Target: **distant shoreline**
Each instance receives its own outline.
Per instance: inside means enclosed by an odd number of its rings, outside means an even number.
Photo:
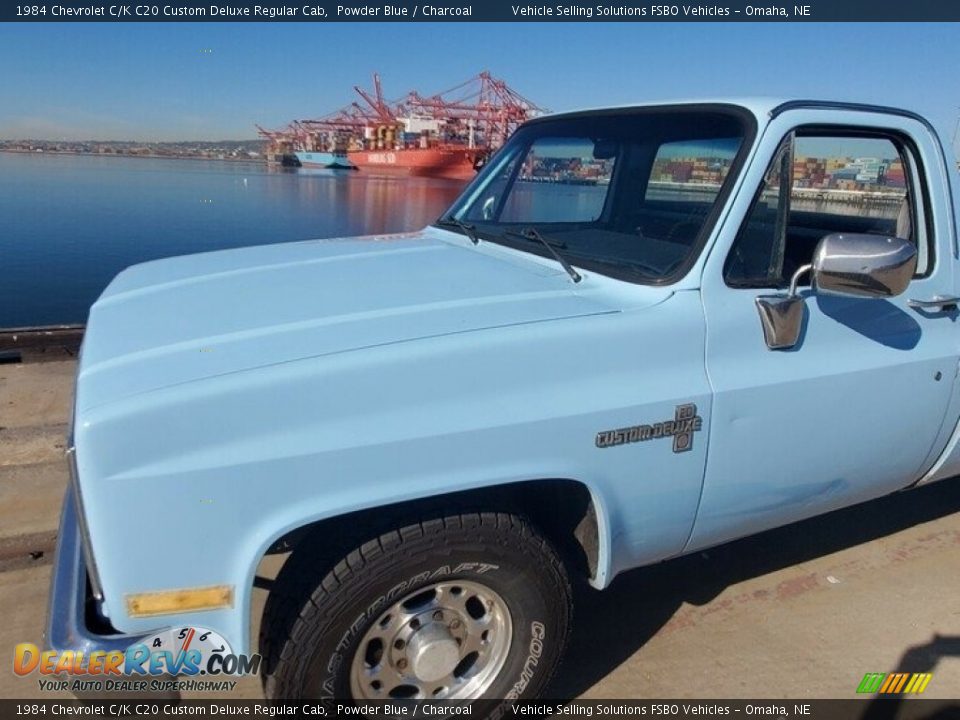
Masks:
[[[266,157],[252,158],[232,158],[226,157],[222,158],[199,155],[172,155],[150,154],[100,153],[83,152],[68,150],[33,150],[9,148],[0,148],[0,153],[6,153],[31,156],[60,155],[69,155],[96,158],[154,159],[177,160],[194,160],[216,162],[245,163],[268,164]]]

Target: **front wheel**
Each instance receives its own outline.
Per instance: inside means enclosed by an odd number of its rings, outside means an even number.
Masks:
[[[293,555],[279,575],[265,611],[260,645],[266,661],[265,691],[273,699],[329,698],[361,700],[418,699],[527,699],[539,696],[562,656],[570,621],[570,587],[564,568],[554,549],[519,516],[480,512],[435,519],[409,525],[364,544],[348,554],[320,579],[315,558],[309,551]]]

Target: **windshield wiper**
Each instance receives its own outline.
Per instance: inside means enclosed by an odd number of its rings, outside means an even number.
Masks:
[[[438,225],[455,227],[462,231],[471,241],[474,245],[478,245],[480,240],[475,226],[452,217],[448,217],[442,219],[437,222]]]
[[[593,256],[591,259],[609,266],[619,268],[627,268],[638,271],[648,277],[657,278],[661,278],[671,272],[680,261],[675,261],[670,264],[666,270],[654,266],[640,260],[634,260],[618,258],[611,258],[600,256]]]
[[[548,251],[561,265],[570,277],[574,283],[579,283],[583,278],[570,263],[556,250],[556,247],[566,248],[565,244],[552,242],[543,237],[534,227],[528,227],[519,231],[513,230],[506,230],[504,234],[513,236],[528,240],[536,241],[542,244]]]

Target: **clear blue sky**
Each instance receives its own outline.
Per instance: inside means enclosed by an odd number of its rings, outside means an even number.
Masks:
[[[255,137],[253,122],[280,127],[291,119],[320,115],[353,100],[352,85],[368,86],[371,72],[380,71],[388,98],[397,97],[414,88],[426,94],[443,90],[486,68],[535,101],[554,110],[655,99],[729,95],[794,95],[897,104],[922,111],[953,136],[960,104],[960,24],[641,24],[560,23],[554,24],[269,24],[78,23],[0,25],[0,138],[137,139],[235,139]]]

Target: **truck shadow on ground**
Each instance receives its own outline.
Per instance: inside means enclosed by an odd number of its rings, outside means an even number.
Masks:
[[[702,606],[717,597],[728,586],[896,533],[917,524],[960,512],[960,482],[949,480],[916,490],[897,494],[783,527],[695,554],[621,574],[606,591],[598,592],[579,586],[575,592],[575,622],[566,662],[547,691],[547,697],[576,697],[607,676],[663,628],[684,602]],[[644,688],[637,687],[634,695],[644,695]]]

